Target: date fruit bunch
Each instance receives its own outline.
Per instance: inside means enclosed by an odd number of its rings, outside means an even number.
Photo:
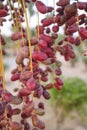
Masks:
[[[19,81],[20,83],[16,96],[11,93],[6,90],[8,89],[3,89],[3,84],[2,75],[0,78],[0,83],[1,81],[0,88],[0,129],[4,130],[8,129],[15,130],[38,130],[45,129],[44,121],[40,120],[40,116],[45,115],[44,104],[43,102],[39,100],[43,96],[46,100],[50,99],[50,95],[48,90],[54,87],[58,90],[62,90],[63,82],[60,77],[62,73],[61,67],[62,63],[58,59],[59,54],[64,57],[65,60],[68,61],[73,58],[75,58],[75,53],[73,47],[81,44],[87,37],[87,2],[80,2],[76,0],[72,2],[69,0],[59,0],[54,4],[57,6],[49,6],[41,0],[7,0],[6,4],[4,0],[1,0],[0,5],[0,27],[3,26],[6,21],[7,16],[10,16],[9,22],[10,22],[12,27],[14,31],[11,36],[12,44],[17,43],[18,51],[16,58],[16,63],[17,65],[12,71],[11,81]],[[38,13],[38,19],[40,14],[45,16],[35,28],[35,36],[30,36],[30,29],[28,24],[29,20],[28,19],[28,15],[26,10],[32,3],[36,8]],[[63,25],[64,31],[64,38],[56,43],[60,30]],[[13,118],[14,115],[20,115],[20,119],[18,121],[14,121]],[[26,25],[26,29],[21,25],[24,21]],[[5,44],[4,43],[3,37],[1,34],[1,43]],[[85,12],[79,15],[79,10]],[[51,82],[51,78],[50,80],[51,73],[53,78]],[[13,104],[17,107],[15,108],[11,105]],[[32,122],[33,125],[31,125],[31,120]]]

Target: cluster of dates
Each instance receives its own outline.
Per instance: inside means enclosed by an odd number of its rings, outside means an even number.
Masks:
[[[12,17],[9,21],[11,21],[12,25],[12,27],[16,27],[16,31],[12,34],[11,39],[14,42],[18,42],[20,47],[16,58],[16,62],[17,66],[12,72],[11,80],[14,81],[20,80],[18,81],[21,83],[21,87],[18,91],[16,96],[15,96],[6,90],[3,89],[3,83],[2,76],[0,76],[0,129],[5,130],[38,130],[45,129],[45,123],[40,120],[38,116],[40,116],[44,115],[45,111],[44,110],[44,106],[43,102],[39,102],[38,104],[35,104],[34,98],[41,99],[39,98],[43,96],[46,99],[50,99],[50,95],[48,91],[50,89],[54,87],[58,90],[62,90],[63,83],[62,79],[59,77],[62,73],[61,68],[61,63],[58,59],[57,54],[59,53],[64,56],[65,60],[67,61],[71,59],[71,58],[75,58],[75,54],[73,49],[73,45],[80,45],[83,40],[87,39],[87,17],[86,13],[79,15],[78,10],[84,10],[84,12],[87,12],[87,2],[82,2],[74,1],[72,4],[70,0],[59,0],[56,4],[57,8],[55,11],[54,7],[48,6],[45,5],[42,1],[36,0],[7,0],[7,2],[5,6],[4,4],[4,0],[0,0],[0,26],[3,26],[6,21],[6,16],[10,15],[10,12]],[[36,6],[38,12],[42,14],[48,14],[47,17],[41,20],[41,24],[36,26],[35,31],[36,29],[36,34],[39,34],[38,37],[36,36],[28,38],[28,35],[29,31],[27,31],[23,28],[21,23],[24,22],[24,16],[26,16],[26,12],[25,10],[28,5],[32,3]],[[64,33],[65,37],[59,41],[56,45],[55,42],[58,37],[59,28],[64,25]],[[22,119],[17,122],[13,121],[12,118],[15,115],[20,115]],[[3,46],[5,43],[5,41],[2,35],[0,35],[0,40]],[[33,128],[31,127],[28,119],[31,119],[33,124]],[[54,79],[51,82],[50,78],[50,74],[52,74]],[[17,108],[12,108],[12,104],[16,104]],[[13,5],[16,3],[21,6],[16,7]],[[22,104],[23,108],[18,108],[19,107],[17,106],[21,104]],[[77,31],[79,35],[74,36],[74,35]],[[54,64],[55,68],[53,70],[52,67]]]

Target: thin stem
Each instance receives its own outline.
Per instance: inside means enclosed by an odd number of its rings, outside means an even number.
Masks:
[[[8,3],[10,10],[11,17],[14,23],[14,28],[13,26],[14,30],[17,30],[18,32],[18,23],[17,19],[15,24],[15,20],[12,13],[10,0],[8,0]],[[17,43],[18,49],[19,50],[20,49],[20,45],[18,40],[16,43]],[[16,20],[17,18],[16,13],[15,15]],[[13,6],[13,8],[15,12],[15,8]]]
[[[16,27],[13,15],[11,9],[11,5],[10,0],[8,0],[8,3],[10,10],[11,17],[14,23],[14,29],[15,31]]]
[[[2,78],[3,88],[4,92],[6,88],[5,87],[5,76],[4,71],[3,58],[2,50],[1,37],[0,40],[0,63],[1,61],[0,66],[1,76]]]
[[[38,30],[38,34],[37,37],[39,41],[40,30],[40,28],[39,25],[40,27],[39,21],[39,17],[40,19],[39,14],[39,10],[37,14],[38,20],[38,28],[37,32]],[[39,75],[39,83],[41,81],[41,77],[39,73],[38,77]],[[39,60],[38,62],[38,66],[40,64]],[[40,50],[38,46],[38,52]]]
[[[19,16],[21,16],[20,9],[20,4],[21,4],[20,0],[18,0],[18,10]],[[20,22],[21,34],[23,33],[22,28],[21,20]],[[23,38],[23,34],[22,37],[22,42],[24,39]]]
[[[15,18],[14,25],[16,21],[15,30],[18,31],[19,30],[18,26],[19,28],[19,24],[18,17],[21,17],[19,15],[17,16],[15,12],[14,15],[15,13]],[[18,48],[18,52],[20,49],[20,43],[18,39],[17,42],[16,41]],[[16,13],[16,8],[15,10],[14,6],[13,4],[13,8]]]
[[[19,24],[17,20],[17,15],[15,13],[16,22],[15,24],[15,20],[12,13],[11,9],[11,5],[10,0],[8,0],[8,3],[10,10],[11,17],[14,23],[14,28],[13,26],[14,30],[18,31],[18,26]],[[19,39],[17,42],[16,40],[16,44],[19,52],[20,49],[20,44]],[[22,69],[22,65],[20,63],[19,68],[20,72]],[[13,7],[14,11],[15,11],[14,5]],[[18,10],[19,10],[19,9],[18,8]],[[19,16],[20,16],[20,15],[19,14]],[[22,27],[21,26],[21,28],[22,28]]]
[[[32,60],[32,51],[30,39],[30,29],[28,23],[28,19],[25,5],[24,1],[22,0],[23,7],[26,21],[26,25],[27,29],[26,28],[27,32],[27,35],[29,48],[30,56],[29,55],[30,63],[30,69],[33,73]],[[31,99],[33,102],[34,98],[33,93],[32,92]]]
[[[30,29],[28,24],[28,20],[27,13],[25,5],[24,0],[22,0],[24,12],[26,21],[26,25],[27,29],[26,27],[27,33],[28,42],[30,55],[29,57],[30,61],[30,70],[33,71],[32,62],[32,51],[30,39]]]

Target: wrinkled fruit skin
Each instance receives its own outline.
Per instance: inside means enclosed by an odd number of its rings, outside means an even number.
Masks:
[[[37,60],[38,61],[43,61],[47,59],[48,58],[46,54],[42,52],[34,52],[33,55],[33,59]]]

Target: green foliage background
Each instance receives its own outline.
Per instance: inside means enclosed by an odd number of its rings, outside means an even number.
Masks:
[[[66,112],[70,112],[75,109],[76,110],[79,112],[81,112],[81,109],[84,113],[86,110],[84,107],[85,104],[86,106],[87,102],[87,83],[82,80],[82,79],[75,77],[73,78],[69,78],[65,79],[63,87],[61,91],[56,90],[55,86],[50,92],[51,94],[51,103],[54,104],[55,104],[59,107],[57,108],[61,108],[63,107],[65,112],[68,113]]]

